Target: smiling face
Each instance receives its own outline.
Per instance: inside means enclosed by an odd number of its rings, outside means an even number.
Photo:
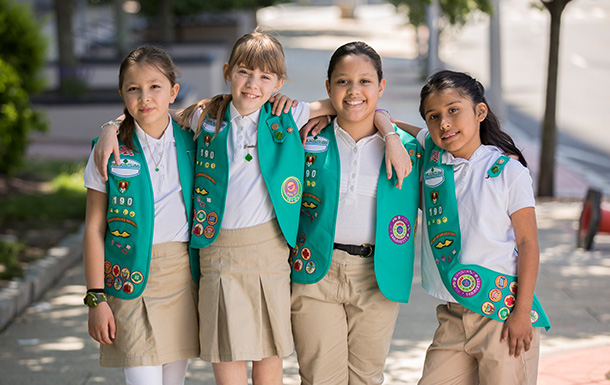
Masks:
[[[473,104],[472,100],[451,88],[433,92],[427,96],[423,103],[424,117],[432,139],[436,145],[450,152],[456,157],[468,159],[481,144],[480,133],[480,123],[487,117],[487,106],[483,103]]]
[[[337,113],[337,122],[344,129],[349,132],[352,127],[368,131],[374,132],[373,119],[378,100],[382,96],[385,86],[385,79],[379,79],[377,70],[370,59],[364,55],[348,55],[342,57],[336,64],[329,79],[326,83],[327,91],[331,101]]]
[[[169,121],[168,113],[169,105],[174,102],[179,90],[179,84],[172,85],[169,79],[158,69],[154,66],[148,64],[138,63],[130,66],[124,73],[122,85],[119,91],[127,109],[142,129],[152,136],[158,137],[168,125]]]
[[[230,83],[230,91],[233,103],[236,108],[242,116],[250,114],[259,109],[263,104],[267,102],[274,93],[279,91],[283,84],[283,79],[280,79],[278,75],[270,72],[266,72],[259,69],[252,70],[240,65],[233,67],[227,76],[226,80]],[[229,63],[225,63],[225,74]]]

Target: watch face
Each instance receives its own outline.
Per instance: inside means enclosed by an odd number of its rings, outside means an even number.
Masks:
[[[92,308],[97,306],[100,302],[102,302],[106,301],[106,297],[105,294],[101,293],[96,293],[91,292],[87,293],[84,299],[84,302],[87,306]]]

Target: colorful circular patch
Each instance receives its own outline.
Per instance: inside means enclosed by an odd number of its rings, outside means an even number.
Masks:
[[[405,243],[409,240],[411,232],[411,226],[407,218],[401,215],[397,215],[391,219],[389,226],[389,235],[391,240],[396,244],[401,245]]]
[[[289,249],[291,250],[290,255],[291,257],[295,257],[297,256],[299,252],[299,249],[298,244],[296,247]]]
[[[107,274],[105,277],[105,284],[107,287],[111,287],[113,285],[114,279],[113,275],[111,274]]]
[[[112,272],[113,276],[118,277],[120,274],[121,269],[119,265],[117,264],[115,264],[112,269]]]
[[[452,287],[457,294],[464,297],[471,297],[475,295],[480,291],[481,287],[481,279],[479,275],[474,271],[470,269],[464,269],[455,273],[452,279]]]
[[[122,282],[120,278],[116,277],[114,280],[113,285],[114,289],[118,291],[120,291],[122,287]]]
[[[302,190],[301,187],[301,183],[299,179],[295,177],[289,177],[284,180],[281,188],[281,192],[283,199],[287,202],[291,204],[297,203],[301,197]]]
[[[495,306],[492,302],[486,301],[488,302],[484,302],[481,308],[481,310],[484,314],[489,315],[493,314],[495,310]]]
[[[511,281],[509,285],[509,290],[512,294],[516,295],[517,293],[517,282],[515,281]]]
[[[196,219],[198,222],[202,222],[205,221],[207,213],[203,210],[198,210],[196,213]]]
[[[112,267],[112,266],[111,262],[107,261],[105,261],[104,264],[104,272],[107,274],[111,273]]]
[[[294,263],[293,267],[296,272],[300,272],[303,268],[303,261],[300,259],[296,259],[294,262]]]
[[[504,276],[501,275],[497,277],[495,281],[496,286],[500,289],[504,289],[507,286],[508,282],[507,278]]]
[[[504,300],[504,304],[509,308],[511,308],[515,306],[516,300],[515,296],[511,295],[507,295]]]
[[[131,279],[134,283],[135,284],[140,284],[143,280],[143,275],[142,273],[138,271],[134,271],[131,275]]]
[[[203,226],[200,224],[195,224],[193,228],[193,234],[196,236],[201,236],[203,233]]]
[[[497,302],[501,300],[502,298],[502,293],[499,289],[495,288],[496,289],[492,289],[489,293],[489,299],[492,301]]]
[[[539,319],[539,315],[538,312],[532,309],[530,313],[530,315],[531,323],[535,323]]]
[[[503,321],[507,319],[510,314],[510,310],[506,307],[503,307],[498,310],[498,318]]]
[[[128,268],[123,268],[121,271],[121,278],[124,280],[128,280],[130,276],[130,272]]]
[[[304,242],[305,244],[306,237],[305,233],[300,233],[297,238],[297,243],[299,246],[303,246]]]
[[[214,212],[210,212],[207,217],[207,220],[210,225],[214,225],[217,223],[218,219],[218,214]]]
[[[209,239],[213,237],[215,233],[215,230],[213,226],[206,226],[204,230],[204,236]]]
[[[305,269],[308,274],[312,274],[314,273],[316,269],[316,265],[314,261],[309,261],[306,265]]]
[[[311,257],[311,252],[309,248],[305,247],[301,250],[301,257],[305,260],[309,260]]]
[[[125,282],[123,285],[123,292],[125,292],[127,294],[132,294],[134,290],[134,285],[130,282]]]

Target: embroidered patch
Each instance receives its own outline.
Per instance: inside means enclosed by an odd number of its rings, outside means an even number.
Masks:
[[[444,174],[444,170],[440,168],[436,167],[432,167],[424,172],[423,176],[424,182],[427,187],[432,188],[436,187],[442,184],[445,179]]]
[[[217,213],[213,212],[210,212],[207,217],[207,220],[210,225],[214,225],[216,224],[218,220],[218,216]]]
[[[517,282],[515,281],[511,281],[509,285],[509,290],[512,294],[516,295],[517,293]]]
[[[120,291],[122,287],[122,282],[120,278],[116,277],[114,280],[113,285],[114,289],[118,291]]]
[[[501,275],[497,277],[495,281],[496,286],[500,289],[504,289],[507,286],[508,282],[507,278],[504,276]]]
[[[119,237],[126,238],[131,236],[131,234],[125,231],[120,232],[117,230],[115,230],[110,232],[113,236]]]
[[[298,246],[303,246],[306,240],[306,237],[305,233],[300,233],[297,238],[297,242]]]
[[[318,153],[326,151],[328,149],[329,141],[327,138],[317,135],[319,136],[313,137],[315,136],[307,136],[306,141],[304,148],[305,152],[314,153]]]
[[[140,163],[132,159],[123,159],[118,166],[113,160],[110,167],[110,172],[114,175],[121,177],[127,177],[125,178],[133,177],[139,175],[141,167]]]
[[[118,189],[121,194],[126,192],[129,187],[129,182],[124,180],[120,180],[117,185]]]
[[[305,260],[309,260],[311,257],[311,252],[309,248],[305,247],[301,250],[301,257]]]
[[[502,294],[500,290],[496,288],[494,289],[492,289],[489,293],[489,299],[494,302],[497,302],[501,300],[502,296]]]
[[[316,157],[315,155],[308,154],[305,159],[306,165],[308,167],[310,167],[314,162],[315,164]]]
[[[512,295],[507,295],[505,299],[504,300],[504,304],[509,308],[515,307],[514,306],[516,302],[516,298]]]
[[[299,179],[295,177],[291,176],[291,177],[286,178],[282,184],[281,191],[282,198],[287,202],[291,204],[297,203],[301,197],[302,189],[301,183]]]
[[[121,278],[124,280],[128,280],[130,276],[130,272],[128,268],[122,268],[121,271]]]
[[[396,244],[402,245],[408,241],[410,237],[411,231],[411,226],[407,218],[401,215],[397,215],[390,220],[389,227],[389,235],[391,240]]]
[[[481,287],[481,279],[479,275],[474,271],[470,269],[464,269],[455,273],[452,279],[452,287],[457,294],[464,297],[471,297],[475,295],[480,291]]]
[[[438,197],[439,195],[438,191],[435,190],[430,193],[432,203],[436,205],[438,201]]]
[[[216,131],[216,125],[217,121],[216,119],[206,118],[202,124],[202,129],[206,132],[215,133]],[[219,129],[219,133],[220,132],[226,127],[227,123],[223,121]]]
[[[128,148],[128,147],[124,145],[120,145],[119,148],[119,154],[121,155],[132,156],[134,155],[133,151]]]
[[[204,236],[209,239],[213,237],[215,233],[215,228],[212,226],[206,226],[204,230]]]
[[[110,261],[105,261],[104,264],[104,273],[108,274],[110,273],[112,269],[112,265]]]
[[[134,290],[134,286],[133,283],[129,282],[125,282],[123,285],[123,292],[129,295],[130,294],[132,294]]]
[[[296,259],[294,262],[293,267],[296,272],[300,272],[302,270],[303,266],[303,261],[300,259]]]
[[[535,323],[539,319],[539,315],[538,312],[532,309],[530,313],[530,315],[531,323]]]
[[[203,226],[200,224],[195,224],[193,228],[193,234],[196,236],[201,236],[203,233]]]
[[[114,279],[113,275],[111,274],[107,274],[105,277],[105,284],[107,287],[111,287],[113,285]]]
[[[131,280],[136,284],[138,284],[142,282],[143,280],[143,275],[142,273],[138,271],[134,271],[131,275]]]
[[[113,276],[118,277],[120,274],[121,269],[119,265],[117,264],[115,264],[112,269],[112,272]]]
[[[316,269],[316,265],[314,261],[309,261],[306,265],[305,269],[308,274],[312,274],[314,273]]]
[[[206,195],[208,195],[208,191],[204,188],[196,187],[194,190],[197,194],[205,196]]]
[[[495,306],[492,302],[486,301],[488,302],[484,302],[481,308],[481,310],[484,314],[489,315],[493,314],[495,310]]]
[[[507,319],[510,314],[510,310],[506,307],[503,307],[498,310],[498,318],[503,321]]]

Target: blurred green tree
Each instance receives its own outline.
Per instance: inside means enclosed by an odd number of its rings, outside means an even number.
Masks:
[[[0,174],[12,174],[22,162],[26,148],[28,133],[34,130],[44,131],[47,126],[42,113],[33,110],[30,104],[30,95],[40,92],[44,86],[42,75],[45,60],[46,42],[39,28],[39,22],[34,16],[28,5],[20,4],[11,0],[0,0]]]

